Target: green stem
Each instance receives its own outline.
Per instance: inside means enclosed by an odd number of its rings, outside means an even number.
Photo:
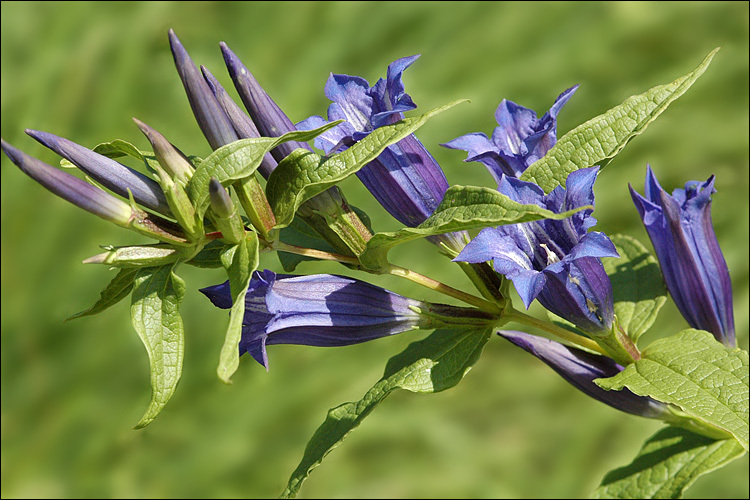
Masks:
[[[321,260],[337,261],[342,263],[354,265],[359,265],[359,260],[355,257],[338,254],[312,249],[297,246],[284,243],[280,241],[276,241],[271,246],[267,247],[270,250],[276,250],[309,257]]]
[[[407,279],[420,285],[474,306],[481,310],[496,316],[502,314],[502,310],[496,305],[491,302],[459,290],[413,271],[395,265],[391,265],[378,273],[383,274],[389,274]],[[359,260],[354,257],[295,246],[278,241],[266,248],[310,257],[323,260],[337,261],[349,265],[359,266]]]
[[[402,277],[425,287],[474,306],[483,311],[488,312],[494,315],[501,315],[503,311],[496,305],[486,300],[464,292],[444,284],[433,279],[410,270],[391,264],[381,272],[381,273]]]
[[[594,341],[553,324],[536,318],[516,310],[511,309],[505,314],[505,319],[509,321],[513,321],[530,326],[554,335],[558,337],[574,344],[596,352],[606,356],[608,353]]]

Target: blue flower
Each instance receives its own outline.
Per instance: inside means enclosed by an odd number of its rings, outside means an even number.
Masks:
[[[648,166],[645,187],[645,197],[641,196],[630,186],[631,195],[656,252],[667,287],[681,313],[692,327],[711,332],[717,340],[730,347],[736,347],[731,283],[728,269],[713,228],[711,216],[711,196],[714,192],[714,175],[703,183],[696,181],[687,182],[684,189],[675,189],[670,197],[660,186],[650,166]]]
[[[483,133],[469,133],[442,145],[449,148],[468,151],[467,162],[476,161],[484,164],[499,184],[503,175],[518,177],[533,163],[543,157],[556,143],[556,119],[558,113],[577,89],[578,84],[561,93],[549,111],[540,120],[534,111],[504,99],[497,108],[495,115],[498,126],[494,129],[491,139]]]
[[[517,331],[499,331],[498,334],[540,359],[575,387],[591,397],[619,410],[632,414],[650,418],[668,419],[671,415],[667,405],[648,397],[638,396],[625,388],[620,391],[610,391],[600,388],[593,380],[600,378],[608,378],[616,375],[624,369],[609,357],[589,353],[579,349],[569,347],[552,340]]]
[[[315,139],[315,145],[329,154],[336,153],[362,139],[379,127],[395,123],[404,117],[403,112],[417,108],[411,98],[405,91],[401,74],[420,56],[412,56],[397,60],[388,66],[386,79],[380,79],[373,87],[361,77],[338,74],[331,74],[325,86],[325,94],[332,102],[328,109],[328,120],[333,121],[341,119],[346,121]],[[394,217],[407,226],[417,226],[432,214],[442,200],[448,185],[442,169],[418,139],[413,134],[389,147],[373,161],[357,172],[357,176],[385,209]],[[296,125],[300,129],[312,129],[323,125],[328,122],[319,116],[313,116]]]
[[[306,276],[278,275],[268,270],[254,272],[246,296],[246,305],[241,340],[239,345],[240,353],[249,352],[251,356],[268,369],[266,346],[274,344],[294,344],[314,346],[344,346],[368,341],[425,326],[428,320],[417,311],[430,307],[419,301],[410,299],[371,284],[342,276],[322,274]],[[200,290],[218,307],[227,309],[233,306],[228,282]]]
[[[611,285],[599,258],[604,257],[619,257],[614,246],[607,236],[598,232],[587,232],[596,222],[589,208],[563,220],[546,219],[537,221],[483,229],[454,260],[475,263],[493,260],[495,271],[512,280],[527,309],[535,297],[548,310],[570,321],[586,332],[596,335],[606,334],[611,330],[613,318],[613,293]],[[572,172],[568,177],[565,188],[559,186],[547,195],[535,184],[504,175],[497,189],[516,202],[537,205],[557,213],[588,205],[594,205],[593,185],[598,173],[598,166]]]

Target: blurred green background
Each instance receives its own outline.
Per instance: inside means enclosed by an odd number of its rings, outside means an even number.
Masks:
[[[606,168],[596,185],[598,230],[629,233],[649,244],[625,186],[630,182],[641,192],[648,161],[667,190],[717,174],[713,221],[733,277],[737,332],[741,347],[748,347],[748,2],[557,2],[553,3],[437,2],[188,2],[66,3],[2,2],[2,135],[8,142],[53,165],[60,159],[23,134],[24,127],[51,132],[88,146],[119,137],[146,148],[144,139],[129,118],[136,116],[158,129],[185,152],[205,157],[210,151],[194,121],[171,59],[166,30],[173,27],[197,64],[204,64],[231,90],[217,43],[226,41],[294,121],[326,111],[323,86],[329,72],[359,75],[374,83],[394,59],[421,52],[422,56],[405,74],[406,89],[423,111],[462,97],[472,100],[434,119],[420,131],[420,138],[439,160],[452,184],[491,185],[491,177],[480,164],[461,162],[466,155],[437,145],[467,132],[492,132],[495,106],[505,97],[543,114],[561,91],[578,82],[582,85],[559,117],[559,135],[633,95],[692,71],[712,48],[723,47],[704,76]],[[63,319],[91,305],[113,274],[102,267],[81,265],[103,245],[144,241],[54,197],[19,171],[2,155],[2,488],[2,497],[267,497],[279,494],[328,408],[359,398],[380,377],[386,359],[427,333],[406,334],[352,347],[329,349],[278,345],[269,349],[270,373],[245,356],[231,386],[220,384],[214,371],[227,320],[225,311],[213,309],[197,289],[224,279],[220,270],[179,269],[189,286],[182,309],[187,332],[184,372],[177,392],[158,419],[145,430],[133,431],[150,395],[146,354],[130,324],[127,300],[100,315],[65,323]],[[496,337],[470,374],[456,389],[434,395],[394,394],[310,476],[301,497],[468,497],[557,498],[587,496],[609,469],[626,464],[661,425],[618,412],[583,396],[535,359]],[[394,261],[469,291],[469,282],[426,243],[417,241],[392,251]],[[687,497],[748,497],[748,456],[697,481]],[[399,228],[353,177],[342,184],[347,197],[372,215],[376,231]],[[687,327],[671,301],[644,342]],[[406,295],[442,300],[394,277],[363,277]],[[297,271],[352,273],[333,264],[303,263]],[[275,255],[263,255],[261,266],[280,271]]]

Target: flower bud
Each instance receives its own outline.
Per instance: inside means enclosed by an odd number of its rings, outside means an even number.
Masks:
[[[93,256],[83,261],[84,264],[104,264],[120,268],[129,268],[159,266],[172,263],[177,261],[181,254],[178,250],[171,246],[162,244],[155,245],[112,247],[106,252]]]
[[[137,204],[169,217],[173,216],[164,194],[160,186],[157,182],[141,173],[73,142],[49,133],[27,129],[26,133],[42,144],[68,160],[97,182],[124,198],[129,198],[131,192]]]
[[[225,239],[234,243],[238,243],[244,238],[245,230],[239,215],[237,213],[236,208],[229,194],[219,181],[215,178],[211,178],[209,185],[209,193],[211,213],[214,215],[213,220]]]
[[[54,194],[79,207],[104,219],[124,227],[129,226],[133,212],[129,204],[94,186],[70,174],[26,154],[2,140],[2,149],[11,160],[25,173]]]
[[[169,142],[162,134],[136,118],[132,119],[147,138],[151,144],[158,162],[166,171],[171,177],[180,181],[182,185],[186,185],[192,176],[194,171],[193,167],[184,154]]]

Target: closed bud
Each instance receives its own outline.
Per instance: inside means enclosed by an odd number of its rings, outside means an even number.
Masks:
[[[134,117],[133,120],[152,145],[157,160],[170,176],[175,179],[186,185],[192,176],[194,171],[193,167],[182,152],[169,142],[162,134]]]
[[[232,200],[229,194],[217,179],[211,178],[209,185],[209,193],[211,212],[213,215],[213,221],[217,227],[222,233],[224,239],[233,243],[239,243],[244,238],[245,230],[240,217]]]
[[[124,227],[129,227],[133,213],[131,205],[92,185],[87,182],[26,154],[2,140],[2,149],[11,160],[25,173],[54,194],[79,207],[104,219]]]
[[[42,144],[77,166],[81,170],[97,182],[124,198],[132,197],[138,204],[168,217],[172,216],[169,206],[159,184],[151,178],[112,159],[95,152],[64,138],[49,133],[26,129],[26,133]]]
[[[91,257],[83,261],[84,264],[104,264],[115,267],[122,268],[131,268],[157,266],[173,263],[181,256],[181,252],[171,246],[163,244],[156,245],[113,247],[108,249],[108,251]]]

